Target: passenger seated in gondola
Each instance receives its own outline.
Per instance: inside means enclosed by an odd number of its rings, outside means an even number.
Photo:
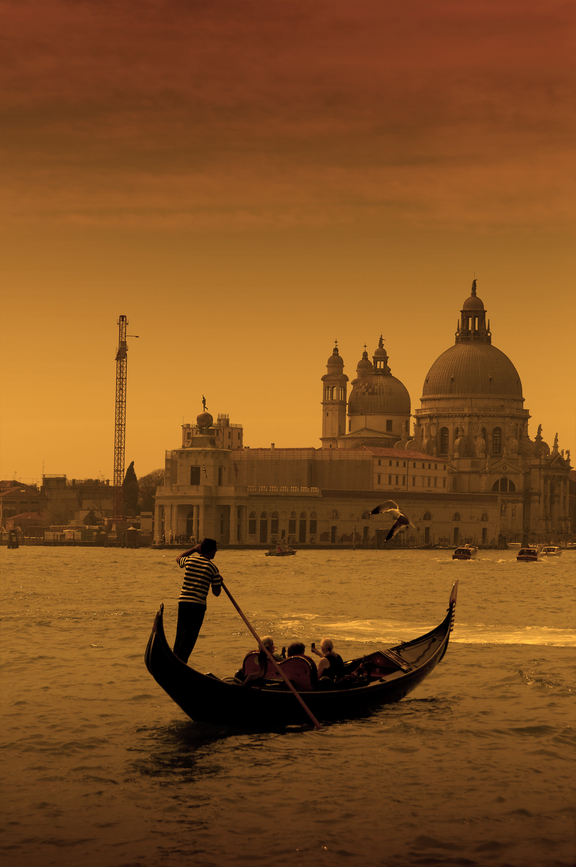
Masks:
[[[271,654],[275,660],[280,661],[286,657],[285,651],[284,654],[277,651],[275,644],[271,636],[266,636],[262,638],[262,643]]]
[[[332,681],[342,678],[344,675],[344,663],[341,656],[334,651],[334,646],[333,641],[329,638],[323,638],[320,645],[320,651],[313,644],[312,652],[322,657],[318,665],[318,674],[319,678],[327,678]]]
[[[305,652],[306,648],[304,643],[297,641],[292,643],[288,646],[287,655],[288,657],[297,656],[302,656],[310,662],[316,668],[315,661],[309,656]]]

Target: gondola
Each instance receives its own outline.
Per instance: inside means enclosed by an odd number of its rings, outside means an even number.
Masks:
[[[248,686],[235,678],[221,679],[212,674],[203,674],[178,659],[167,644],[163,624],[163,604],[156,616],[145,653],[145,665],[157,682],[192,720],[228,726],[275,729],[309,722],[308,715],[282,680],[252,680]],[[314,689],[298,689],[301,698],[318,720],[344,720],[385,704],[399,701],[415,689],[433,670],[445,655],[454,621],[458,582],[452,588],[446,617],[436,628],[422,636],[389,649],[345,662],[345,676],[341,682],[322,689],[322,681]],[[304,657],[291,657],[285,664]]]

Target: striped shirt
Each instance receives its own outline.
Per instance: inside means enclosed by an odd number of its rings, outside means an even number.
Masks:
[[[219,572],[213,561],[200,555],[182,556],[179,561],[179,566],[186,569],[179,601],[192,602],[206,607],[206,598],[211,585],[216,588],[221,586],[222,580]]]

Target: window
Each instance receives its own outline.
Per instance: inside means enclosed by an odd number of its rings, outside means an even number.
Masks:
[[[380,467],[381,463],[381,461],[379,458],[378,460],[378,464]]]
[[[340,386],[339,391],[339,396],[340,400],[344,400],[345,398],[345,392],[344,387]]]
[[[192,466],[190,469],[190,485],[200,485],[200,466]]]
[[[339,518],[339,514],[337,510],[332,510],[332,511],[331,515],[332,519],[337,519]]]
[[[387,419],[386,422],[386,430],[387,432],[391,432],[393,429],[393,421],[389,419]]]
[[[392,477],[390,474],[388,477],[388,484],[391,485],[392,483]]]
[[[315,512],[312,512],[310,518],[310,525],[309,527],[310,535],[316,535],[317,531],[317,517]]]
[[[497,492],[516,492],[515,484],[510,480],[504,477],[498,480],[493,484],[492,491]]]
[[[483,522],[487,522],[488,520],[488,516],[485,512],[483,515],[482,513],[481,520]]]
[[[328,386],[326,386],[325,391],[325,399],[328,400],[330,399],[330,387]]]
[[[306,513],[302,511],[300,515],[299,528],[299,543],[306,543]]]
[[[412,478],[412,486],[415,486],[416,482],[416,478],[414,475]]]
[[[399,483],[399,477],[397,474],[395,477],[395,484],[398,485]]]
[[[267,513],[262,511],[260,518],[260,543],[267,543],[267,534],[268,530]]]
[[[455,522],[459,522],[460,520],[460,516],[458,512],[454,513],[452,520]]]
[[[381,483],[381,476],[379,473],[377,476],[377,484],[380,485]]]
[[[430,512],[426,512],[423,517],[423,520],[426,521],[430,521],[432,520]]]
[[[256,535],[256,513],[252,511],[249,515],[248,528],[248,533],[252,535]]]
[[[277,535],[279,531],[279,517],[278,512],[273,512],[271,516],[271,535]]]
[[[492,436],[492,454],[501,454],[502,445],[501,442],[501,427],[497,427],[493,429]]]
[[[440,454],[447,454],[449,450],[449,432],[448,428],[444,427],[440,429]]]

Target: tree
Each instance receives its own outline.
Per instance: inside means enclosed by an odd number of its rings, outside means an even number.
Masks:
[[[150,512],[154,512],[155,500],[155,496],[157,487],[164,484],[164,469],[156,469],[144,476],[140,477],[139,482],[139,490],[140,494],[139,503],[141,511]]]
[[[138,508],[139,486],[138,480],[135,473],[133,460],[127,469],[123,483],[124,508],[126,516],[132,517],[136,515]]]

